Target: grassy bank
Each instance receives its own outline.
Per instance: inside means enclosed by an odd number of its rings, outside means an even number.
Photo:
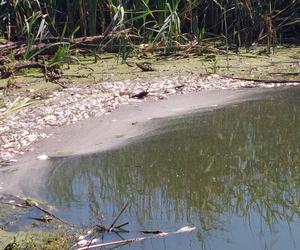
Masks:
[[[300,2],[295,0],[281,1],[266,1],[231,0],[227,1],[207,0],[176,0],[166,1],[134,0],[128,1],[112,0],[34,1],[18,1],[4,0],[0,6],[0,34],[3,38],[0,42],[0,79],[9,79],[13,86],[18,70],[15,62],[21,61],[30,62],[29,70],[20,72],[34,72],[31,67],[41,69],[48,81],[52,82],[61,76],[60,71],[65,64],[79,63],[81,68],[85,59],[79,57],[83,55],[94,56],[94,66],[88,66],[99,71],[83,74],[87,76],[97,74],[93,80],[105,80],[110,78],[106,73],[106,64],[110,66],[110,59],[106,60],[103,52],[110,51],[118,53],[118,62],[132,61],[132,57],[138,57],[156,65],[156,59],[151,58],[153,54],[163,55],[168,65],[171,54],[176,59],[191,55],[198,57],[202,67],[197,67],[196,71],[204,69],[204,73],[222,73],[225,64],[229,74],[235,57],[241,58],[245,53],[244,48],[248,51],[256,50],[259,43],[265,48],[257,50],[259,54],[253,56],[260,65],[260,57],[266,55],[273,55],[277,53],[277,46],[283,43],[298,43],[300,36]],[[114,62],[114,65],[122,75],[122,70],[128,71],[126,65],[121,65]],[[138,72],[133,71],[133,75],[143,75]]]

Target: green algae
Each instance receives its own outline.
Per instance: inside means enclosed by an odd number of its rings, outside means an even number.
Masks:
[[[209,74],[216,73],[222,75],[237,77],[256,79],[278,80],[282,79],[291,81],[295,80],[299,80],[299,74],[300,68],[299,64],[300,56],[300,51],[299,47],[284,48],[282,47],[275,48],[275,55],[267,55],[264,51],[264,47],[259,47],[255,51],[249,52],[245,49],[241,50],[237,53],[230,52],[229,56],[222,54],[204,54],[200,56],[189,55],[182,53],[178,55],[162,56],[148,53],[142,57],[140,56],[128,58],[127,63],[121,63],[121,59],[115,54],[99,54],[96,62],[94,56],[85,56],[79,57],[80,64],[63,65],[63,77],[62,82],[67,85],[71,84],[80,86],[93,84],[105,81],[120,81],[141,78],[149,79],[164,76],[184,75],[188,73]],[[11,79],[6,79],[0,80],[0,88],[3,91],[9,82],[13,82],[12,87],[6,92],[15,94],[38,93],[44,96],[50,95],[52,91],[60,89],[61,86],[52,82],[46,81],[42,73],[36,70],[27,70],[17,74]],[[139,68],[134,64],[143,62],[151,63],[152,67],[154,71],[148,72],[144,72]]]

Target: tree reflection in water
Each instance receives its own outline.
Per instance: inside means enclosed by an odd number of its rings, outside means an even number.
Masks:
[[[207,231],[225,229],[232,216],[242,217],[251,224],[258,217],[265,229],[272,231],[279,230],[277,226],[282,222],[293,223],[294,219],[299,221],[300,191],[300,105],[299,92],[288,92],[270,99],[247,102],[218,110],[171,120],[168,125],[149,136],[119,149],[95,155],[66,159],[53,160],[53,168],[49,176],[48,199],[67,211],[72,207],[83,208],[85,221],[104,215],[114,215],[129,197],[132,203],[127,216],[134,225],[142,227],[155,227],[159,223],[160,228],[167,228],[178,224],[191,223],[199,227],[198,236],[204,243]],[[70,211],[69,218],[77,218]]]

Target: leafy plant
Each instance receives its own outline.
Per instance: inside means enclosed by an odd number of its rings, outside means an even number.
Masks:
[[[33,15],[29,17],[31,18],[26,18],[25,21],[26,24],[24,28],[27,36],[27,44],[26,51],[24,55],[24,59],[28,61],[31,57],[33,52],[32,48],[34,41],[38,40],[39,39],[40,41],[47,36],[47,23],[45,19],[47,17],[39,12],[33,12]],[[38,27],[37,31],[34,30]]]
[[[201,64],[203,65],[205,70],[207,74],[216,74],[219,67],[218,65],[218,61],[216,57],[214,57],[210,59],[208,65],[208,67],[205,63]]]
[[[68,64],[73,61],[80,63],[79,59],[77,57],[70,55],[71,44],[66,43],[60,46],[59,46],[56,52],[48,64],[49,67],[58,67],[64,64]]]
[[[181,1],[177,0],[172,2],[171,4],[167,3],[166,2],[166,6],[168,9],[170,14],[166,17],[162,26],[158,31],[158,33],[154,40],[154,42],[159,40],[160,38],[166,46],[166,50],[169,46],[172,46],[178,42],[181,31],[181,21],[177,12],[179,3]]]

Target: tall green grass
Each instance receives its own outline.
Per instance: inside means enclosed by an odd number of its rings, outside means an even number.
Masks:
[[[71,35],[78,26],[77,36],[89,36],[108,33],[116,28],[120,29],[120,22],[116,22],[116,13],[123,8],[122,28],[126,29],[130,28],[132,33],[142,36],[145,42],[152,42],[170,44],[195,39],[203,40],[205,38],[216,37],[224,41],[227,46],[233,44],[238,46],[251,44],[256,41],[265,42],[270,45],[279,42],[300,42],[300,0],[294,0],[174,0],[68,0],[64,1],[54,0],[18,0],[0,0],[0,34],[13,40],[18,40],[28,36],[27,23],[34,18],[37,13],[45,17],[44,22],[47,35],[56,37],[63,33],[66,37]],[[31,38],[36,36],[41,23],[36,21],[32,28]]]

